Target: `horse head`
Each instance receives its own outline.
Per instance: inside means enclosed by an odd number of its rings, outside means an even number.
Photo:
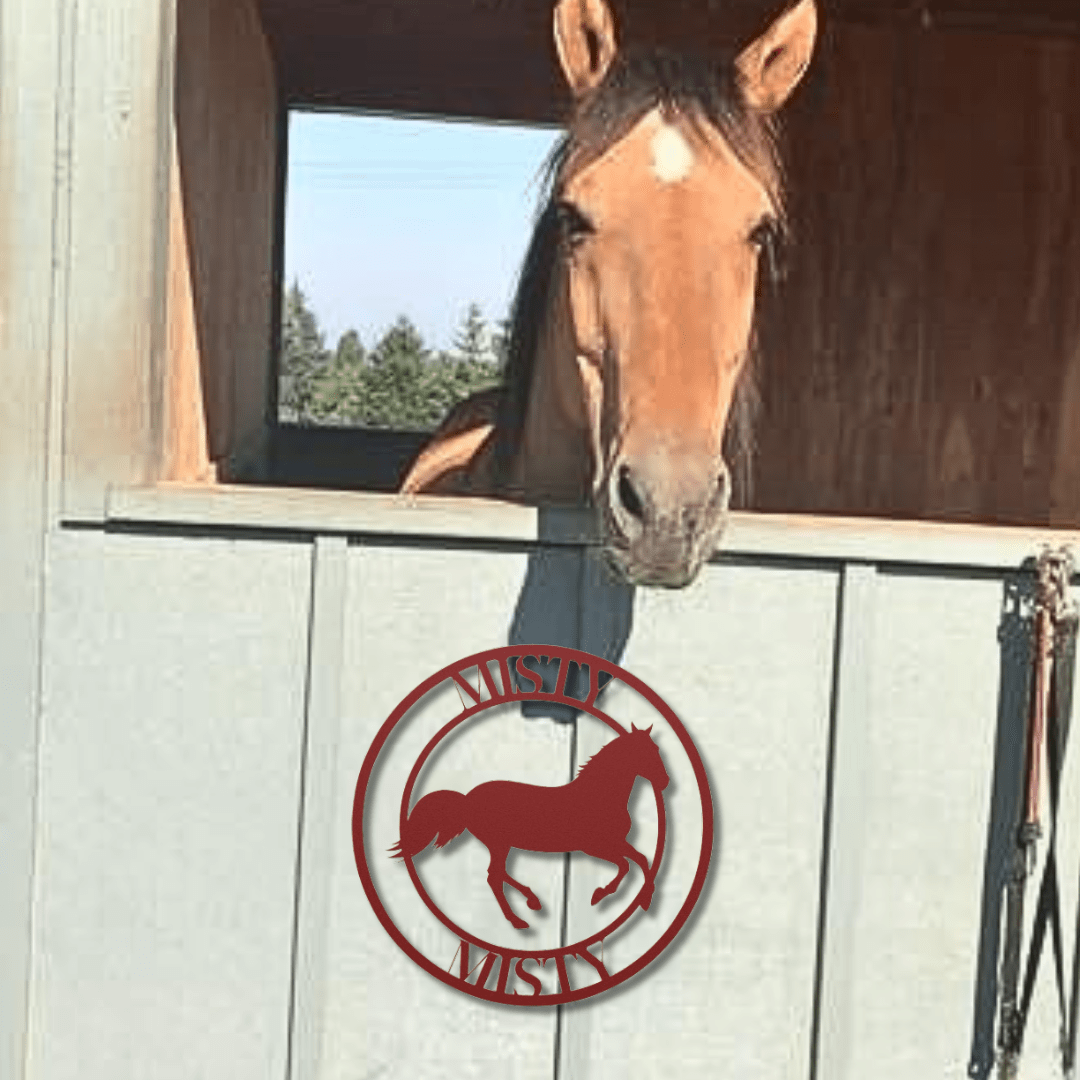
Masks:
[[[564,374],[565,399],[578,401],[591,459],[590,487],[601,517],[606,554],[628,580],[642,584],[680,587],[692,580],[722,532],[732,482],[723,451],[725,427],[750,352],[758,269],[781,227],[780,189],[771,118],[797,84],[809,61],[817,28],[814,0],[800,0],[721,71],[719,59],[646,50],[621,55],[615,16],[605,0],[558,0],[554,17],[555,42],[562,69],[578,105],[554,183],[552,204],[562,235],[562,281],[553,302],[564,304],[572,369]],[[657,104],[628,107],[628,99],[639,92]]]
[[[639,729],[632,725],[629,733],[624,737],[633,741],[634,760],[638,769],[638,774],[651,783],[657,792],[662,791],[668,786],[670,779],[660,753],[659,748],[651,736],[652,726],[646,729]]]
[[[726,60],[712,43],[708,0],[556,0],[553,41],[575,105],[565,135],[552,158],[550,194],[526,257],[513,308],[504,386],[458,405],[414,463],[401,490],[507,495],[539,502],[594,502],[599,512],[606,555],[629,582],[674,587],[688,585],[716,545],[726,516],[732,482],[723,444],[735,401],[746,401],[759,263],[768,263],[783,221],[774,118],[809,64],[818,25],[814,0],[795,2],[748,46]]]

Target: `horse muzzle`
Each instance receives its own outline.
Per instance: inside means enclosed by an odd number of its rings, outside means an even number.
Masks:
[[[623,458],[613,465],[598,498],[604,541],[604,550],[609,560],[627,581],[635,585],[682,588],[691,583],[715,548],[725,525],[730,494],[730,475],[725,462],[713,459],[706,463],[688,461],[677,455],[655,450],[638,462]]]

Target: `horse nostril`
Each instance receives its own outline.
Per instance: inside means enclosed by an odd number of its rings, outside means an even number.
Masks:
[[[720,502],[723,507],[727,508],[731,495],[732,483],[730,470],[726,463],[722,463],[722,467],[719,474],[717,483]]]
[[[630,477],[630,471],[627,465],[622,465],[619,471],[618,492],[619,498],[623,506],[629,514],[640,521],[644,521],[645,511],[643,502]]]

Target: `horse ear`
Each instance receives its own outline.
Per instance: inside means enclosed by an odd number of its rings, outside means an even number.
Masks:
[[[558,0],[554,10],[554,39],[562,69],[573,94],[579,98],[593,90],[602,80],[616,53],[616,46],[613,16],[606,0]]]
[[[741,52],[735,62],[736,75],[745,102],[758,112],[771,113],[780,108],[800,81],[811,59],[817,32],[817,13],[815,0],[801,0],[796,5],[776,19],[768,30]]]

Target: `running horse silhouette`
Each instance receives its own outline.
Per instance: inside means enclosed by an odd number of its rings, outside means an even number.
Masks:
[[[651,865],[626,839],[632,824],[627,804],[636,778],[641,775],[660,793],[670,781],[650,729],[633,729],[618,736],[585,763],[574,780],[564,786],[541,786],[509,781],[488,781],[465,793],[443,789],[423,796],[410,811],[401,840],[391,848],[394,858],[415,857],[433,842],[441,849],[467,829],[490,853],[488,882],[507,920],[519,930],[530,925],[513,912],[503,890],[506,883],[523,895],[530,910],[539,911],[543,905],[532,889],[508,875],[505,865],[511,848],[540,852],[579,852],[616,865],[619,870],[610,883],[593,891],[592,905],[615,892],[635,861],[646,879],[641,892],[641,906],[650,907],[658,865]]]
[[[814,0],[789,4],[764,33],[734,56],[715,47],[715,13],[724,0],[558,0],[554,8],[554,42],[575,103],[566,133],[548,163],[548,186],[514,299],[503,386],[474,396],[455,407],[413,464],[402,485],[403,493],[434,492],[495,496],[530,502],[593,503],[598,510],[605,554],[626,581],[679,588],[689,583],[715,547],[726,517],[732,479],[724,450],[747,459],[755,396],[750,363],[759,262],[769,271],[783,230],[782,184],[774,118],[809,64],[818,27]]]

